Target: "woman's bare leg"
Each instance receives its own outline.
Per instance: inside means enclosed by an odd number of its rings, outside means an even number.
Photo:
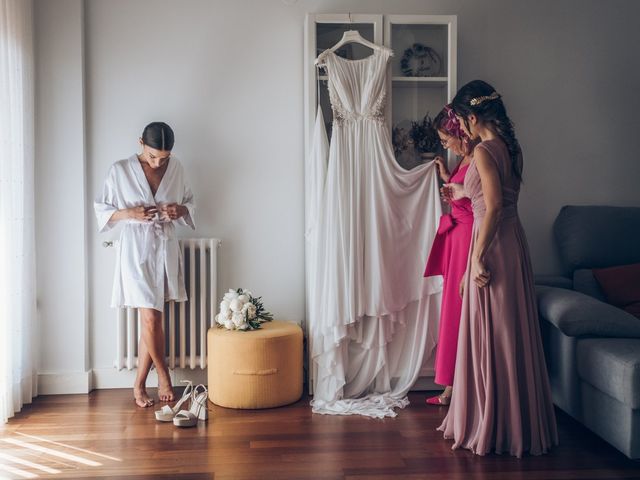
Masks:
[[[154,309],[144,308],[140,308],[142,331],[141,339],[144,343],[158,374],[158,395],[161,401],[170,402],[174,400],[174,396],[169,373],[165,360],[165,342],[164,333],[162,327],[162,312]]]
[[[138,363],[136,379],[134,385],[134,396],[137,406],[144,407],[152,406],[154,402],[147,393],[146,388],[146,380],[152,364],[152,359],[141,336],[139,343],[138,352]]]

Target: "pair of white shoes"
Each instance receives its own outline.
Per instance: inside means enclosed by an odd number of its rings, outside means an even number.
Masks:
[[[191,381],[186,380],[182,382],[187,384],[182,396],[178,402],[172,407],[168,405],[163,406],[162,409],[154,411],[157,420],[163,422],[172,422],[179,427],[191,427],[196,426],[199,420],[207,421],[208,417],[207,403],[208,393],[206,386],[199,384],[194,388]],[[191,401],[187,409],[179,409],[186,401]]]

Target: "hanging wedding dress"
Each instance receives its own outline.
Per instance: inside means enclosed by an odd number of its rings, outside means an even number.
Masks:
[[[434,237],[441,212],[436,171],[432,163],[407,171],[396,162],[384,116],[387,77],[386,67],[392,51],[378,46],[369,57],[359,60],[343,59],[328,49],[318,57],[317,64],[327,70],[329,94],[334,116],[331,143],[328,147],[320,108],[307,161],[307,298],[314,387],[313,412],[330,414],[360,414],[374,417],[395,416],[394,408],[408,405],[406,394],[417,378],[425,355],[432,353],[437,337],[441,284],[441,277],[422,278],[422,270]]]

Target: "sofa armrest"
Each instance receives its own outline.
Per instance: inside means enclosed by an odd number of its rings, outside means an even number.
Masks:
[[[535,275],[534,280],[536,285],[555,287],[569,289],[573,289],[573,280],[569,277],[550,275]]]
[[[561,288],[542,286],[536,286],[539,313],[541,317],[551,323],[566,335],[571,337],[590,336],[628,338],[640,338],[640,319],[618,308],[578,292]]]

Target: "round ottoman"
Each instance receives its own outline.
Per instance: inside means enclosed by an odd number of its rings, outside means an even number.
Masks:
[[[264,322],[261,329],[250,331],[232,331],[215,327],[208,330],[208,384],[209,398],[215,404],[226,408],[255,409],[275,407],[293,403],[301,398],[303,386],[303,330],[295,323],[280,321]]]

